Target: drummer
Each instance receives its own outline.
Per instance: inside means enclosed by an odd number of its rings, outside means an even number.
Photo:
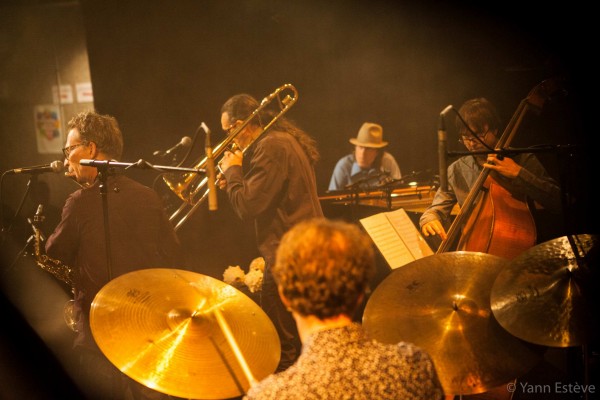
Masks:
[[[283,399],[287,398],[332,400],[349,396],[362,399],[442,399],[444,395],[433,361],[428,354],[411,343],[383,344],[369,338],[359,323],[353,321],[353,317],[364,298],[368,283],[375,269],[374,251],[371,240],[356,224],[318,218],[298,223],[285,234],[278,249],[273,272],[281,299],[291,312],[296,322],[302,343],[302,353],[295,363],[285,371],[271,375],[252,387],[247,394],[246,399]]]
[[[332,191],[353,188],[375,187],[401,178],[401,171],[394,157],[384,149],[388,144],[383,138],[383,127],[377,123],[365,122],[360,128],[356,138],[350,138],[349,142],[354,145],[354,151],[343,157],[337,162],[331,177],[328,190]]]

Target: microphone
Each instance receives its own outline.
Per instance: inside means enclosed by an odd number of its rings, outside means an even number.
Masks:
[[[448,105],[440,114],[439,118],[438,135],[438,159],[439,171],[440,187],[442,191],[447,191],[448,187],[448,183],[447,166],[448,162],[447,141],[447,133],[445,123],[445,116],[453,107],[452,105]]]
[[[154,156],[166,156],[174,152],[180,148],[181,147],[188,147],[192,144],[192,140],[189,136],[184,136],[176,145],[165,151],[158,150],[153,153]]]
[[[209,129],[203,121],[200,126],[203,128],[206,134],[205,137],[205,149],[207,162],[208,182],[208,201],[209,205],[208,206],[210,211],[214,211],[218,209],[217,199],[216,182],[216,175],[213,151],[210,138],[211,133]]]
[[[64,165],[62,161],[54,161],[49,164],[27,167],[19,168],[7,171],[10,174],[22,174],[20,173],[36,174],[48,172],[60,172],[64,170]]]

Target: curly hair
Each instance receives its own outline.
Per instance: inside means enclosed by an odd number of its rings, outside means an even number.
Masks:
[[[123,137],[118,123],[116,119],[109,115],[103,115],[99,114],[95,111],[84,111],[73,117],[68,123],[68,129],[78,129],[82,141],[87,142],[94,142],[99,150],[110,158],[117,160],[121,158],[123,150]]]
[[[315,140],[293,122],[282,115],[273,123],[272,128],[281,131],[290,133],[300,144],[310,161],[312,165],[316,164],[320,157]],[[240,120],[244,121],[259,107],[259,103],[253,96],[246,94],[238,94],[228,99],[221,108],[221,114],[226,113],[229,117],[230,121]],[[266,126],[275,116],[277,112],[264,108],[256,113],[256,117],[249,121],[249,125],[259,125],[262,127]]]
[[[322,320],[342,314],[352,316],[375,271],[375,259],[373,246],[371,240],[357,225],[346,222],[321,218],[314,218],[297,223],[283,237],[278,249],[275,263],[272,269],[273,276],[284,296],[289,300],[291,309],[302,315],[313,315]]]
[[[464,124],[465,121],[476,133],[484,133],[486,126],[491,131],[499,130],[500,128],[501,120],[495,107],[491,102],[484,98],[476,98],[465,101],[458,111],[464,120],[464,123],[457,115],[455,122],[457,128],[461,135],[469,135]]]

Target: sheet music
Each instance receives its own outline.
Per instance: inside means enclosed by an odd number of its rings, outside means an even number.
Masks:
[[[395,269],[422,257],[433,254],[433,252],[424,239],[406,212],[402,207],[393,211],[380,213],[359,220],[367,232],[371,237],[379,250],[386,260],[391,269]]]

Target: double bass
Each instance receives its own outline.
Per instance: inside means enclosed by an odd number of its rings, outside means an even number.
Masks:
[[[436,253],[448,252],[460,233],[460,239],[457,245],[457,250],[482,252],[510,259],[535,245],[537,237],[535,222],[526,198],[515,196],[503,187],[490,173],[490,169],[485,166],[470,191],[462,207],[449,228],[446,239],[442,241]],[[503,151],[509,147],[525,115],[532,110],[539,113],[548,97],[557,90],[558,85],[555,80],[545,80],[532,89],[526,98],[522,100],[496,145],[494,150],[501,158]]]
[[[462,251],[481,252],[505,258],[510,260],[536,244],[537,233],[534,219],[525,196],[515,196],[506,189],[490,174],[492,169],[484,167],[447,232],[447,236],[440,245],[436,253],[448,252],[461,233],[456,249]],[[558,85],[554,80],[546,80],[536,86],[520,104],[495,146],[494,151],[500,158],[507,153],[506,149],[510,146],[525,115],[530,111],[540,112],[545,102],[557,89]],[[507,392],[505,384],[478,395],[467,396],[472,399],[493,400],[510,400],[513,393]]]

